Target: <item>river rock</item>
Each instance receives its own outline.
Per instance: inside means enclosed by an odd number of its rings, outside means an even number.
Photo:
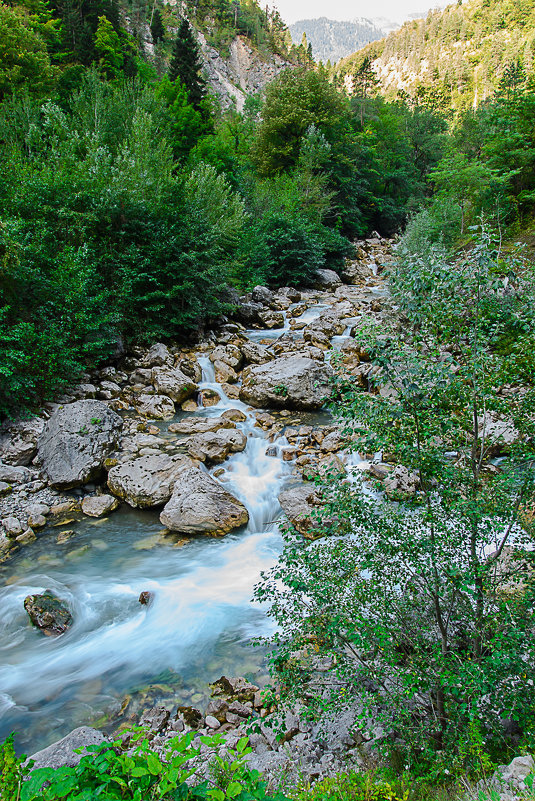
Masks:
[[[208,474],[198,469],[189,469],[182,472],[175,484],[171,498],[160,515],[161,523],[171,530],[187,534],[211,534],[217,536],[223,535],[234,529],[246,524],[250,518],[244,505],[228,492]]]
[[[2,524],[5,534],[9,538],[14,538],[21,534],[23,530],[23,528],[19,519],[13,516],[11,517],[7,517],[2,520]]]
[[[86,747],[92,745],[99,745],[106,742],[103,733],[93,728],[84,726],[74,730],[63,738],[44,749],[33,754],[29,759],[33,761],[33,770],[40,768],[58,768],[65,765],[72,767],[78,764],[86,752]],[[82,749],[82,753],[76,753],[77,749]]]
[[[233,316],[240,322],[247,326],[257,325],[261,323],[259,313],[264,311],[264,306],[260,303],[244,301],[240,303],[237,309],[233,312]]]
[[[166,345],[162,343],[155,343],[145,355],[142,362],[145,367],[155,367],[167,365],[170,366],[173,364],[173,357]]]
[[[337,273],[328,269],[321,269],[316,272],[313,285],[315,289],[324,290],[331,290],[335,289],[341,285],[341,280]]]
[[[138,413],[148,418],[165,420],[172,419],[175,414],[175,407],[172,399],[165,395],[157,395],[141,394],[135,401],[134,405]]]
[[[209,432],[195,435],[188,442],[188,453],[193,458],[208,464],[218,464],[224,461],[230,453],[242,452],[245,448],[247,443],[247,436],[241,431],[236,429],[234,430],[223,429],[216,432]]]
[[[203,434],[209,432],[214,432],[220,429],[234,429],[235,425],[232,419],[228,417],[226,413],[219,417],[210,417],[192,416],[175,423],[170,424],[168,429],[171,433],[188,434]]]
[[[108,476],[108,485],[112,493],[126,502],[134,508],[146,508],[160,505],[166,503],[171,496],[174,485],[181,473],[194,465],[191,459],[184,455],[171,456],[164,453],[158,453],[129,460],[112,468]]]
[[[21,484],[26,483],[32,480],[32,471],[27,468],[28,467],[7,465],[0,463],[0,480],[9,484]]]
[[[0,460],[5,464],[20,466],[27,466],[37,453],[37,441],[45,425],[44,420],[40,418],[36,418],[29,420],[20,420],[13,422],[5,422],[0,428]]]
[[[44,593],[27,596],[24,601],[24,607],[30,618],[32,624],[38,628],[47,636],[56,636],[65,632],[72,622],[72,616],[69,610],[61,600],[52,594],[48,589]]]
[[[279,494],[278,499],[282,509],[285,514],[297,531],[307,538],[313,538],[318,534],[317,530],[319,522],[317,518],[318,507],[321,506],[321,500],[317,494],[314,487],[306,484],[301,484],[285,490]]]
[[[96,496],[88,496],[84,498],[81,503],[82,512],[86,515],[91,517],[98,518],[107,515],[119,506],[119,502],[117,498],[107,494],[103,494]]]
[[[489,457],[495,457],[508,454],[512,445],[519,439],[520,435],[514,424],[511,420],[501,419],[497,413],[493,411],[489,411],[478,417],[478,436],[482,439],[484,439],[485,449]]]
[[[260,320],[265,328],[269,329],[280,328],[284,327],[284,316],[282,312],[277,311],[267,310],[259,313]]]
[[[202,406],[206,408],[217,405],[221,400],[220,396],[216,390],[209,388],[205,388],[200,391],[199,395],[202,403]]]
[[[104,461],[117,446],[118,437],[123,424],[120,416],[101,401],[91,399],[78,401],[57,409],[47,423],[39,440],[38,452],[39,458],[52,486],[63,489],[75,487],[85,483],[98,476]]]
[[[388,497],[411,497],[415,495],[419,482],[419,478],[417,473],[411,472],[403,465],[397,465],[393,471],[384,479],[384,484],[385,491]]]
[[[247,418],[246,414],[241,410],[236,408],[232,408],[225,411],[222,415],[222,419],[227,420],[234,422],[244,422]]]
[[[170,369],[161,367],[157,367],[152,370],[152,381],[158,393],[169,397],[176,403],[181,403],[193,395],[197,390],[197,384],[194,382],[178,368]]]
[[[254,302],[269,306],[273,303],[273,293],[266,286],[258,285],[253,290],[251,294],[252,300]]]
[[[263,364],[273,359],[273,354],[271,354],[267,347],[251,341],[248,341],[240,345],[241,352],[246,363],[251,364]]]
[[[230,344],[225,346],[217,346],[211,353],[209,357],[214,364],[219,361],[229,366],[234,370],[239,370],[243,362],[243,356],[241,350],[235,345]]]
[[[240,399],[257,408],[270,407],[309,410],[320,408],[328,397],[331,391],[329,381],[332,375],[332,368],[327,364],[323,364],[311,359],[292,355],[281,357],[267,364],[250,366],[244,371]]]

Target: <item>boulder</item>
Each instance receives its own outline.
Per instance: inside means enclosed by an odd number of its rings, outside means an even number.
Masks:
[[[417,474],[410,471],[402,465],[397,465],[393,471],[384,479],[384,486],[387,496],[393,498],[407,498],[415,495],[419,482],[419,478]]]
[[[164,706],[156,706],[143,712],[140,720],[139,725],[148,727],[153,732],[159,733],[165,729],[170,719],[170,713]]]
[[[174,360],[172,355],[166,345],[162,343],[155,343],[144,356],[143,361],[143,365],[147,367],[152,367],[168,365],[172,365]]]
[[[156,395],[142,394],[133,402],[138,413],[148,418],[166,420],[171,419],[175,414],[175,409],[174,402],[167,395]]]
[[[104,461],[117,446],[118,438],[123,424],[120,416],[101,401],[89,399],[77,401],[57,409],[47,423],[39,440],[38,451],[39,458],[52,486],[62,489],[72,488],[86,483],[99,475]]]
[[[330,290],[335,289],[341,285],[341,280],[337,273],[328,269],[319,269],[315,274],[313,287],[316,289],[325,290]]]
[[[317,535],[318,519],[317,513],[319,505],[321,507],[321,501],[316,492],[315,487],[305,484],[300,484],[285,490],[279,494],[278,499],[282,509],[288,519],[299,533],[308,538],[313,538]]]
[[[268,311],[259,312],[259,316],[262,323],[267,329],[282,328],[284,327],[284,316],[282,312],[268,310]]]
[[[89,496],[84,498],[81,503],[82,512],[86,515],[91,517],[98,518],[108,514],[119,506],[119,502],[117,498],[107,494],[103,494],[98,496]]]
[[[210,534],[216,536],[223,535],[234,529],[246,524],[249,518],[248,513],[244,505],[228,492],[208,474],[196,468],[183,471],[175,484],[171,498],[160,515],[161,523],[171,530],[187,534]]]
[[[249,341],[240,345],[241,352],[246,363],[251,364],[263,364],[273,359],[273,355],[270,352],[267,347],[260,344]]]
[[[243,356],[241,350],[235,345],[230,344],[225,346],[217,346],[211,353],[209,357],[212,362],[215,363],[219,361],[229,366],[234,370],[239,370],[243,361]]]
[[[23,528],[21,523],[18,518],[14,517],[7,517],[2,520],[2,524],[6,537],[11,538],[15,538],[23,532]]]
[[[480,438],[484,439],[486,452],[489,457],[496,457],[508,454],[512,445],[519,439],[520,435],[514,424],[511,420],[501,419],[497,413],[493,411],[489,411],[478,417],[478,434]]]
[[[170,424],[168,430],[172,433],[187,434],[191,435],[217,431],[220,429],[231,429],[235,428],[234,422],[225,414],[219,417],[210,417],[192,416],[175,423]]]
[[[250,366],[244,371],[240,399],[257,408],[270,407],[309,410],[320,408],[331,393],[329,381],[332,375],[332,368],[327,364],[323,364],[311,359],[294,355],[284,356],[266,364]]]
[[[157,392],[170,398],[176,403],[181,403],[193,395],[197,390],[197,384],[194,382],[178,368],[170,369],[161,367],[157,367],[152,370],[152,380]]]
[[[230,453],[242,452],[245,448],[247,443],[247,437],[242,431],[235,429],[233,430],[223,429],[216,432],[209,432],[195,435],[188,442],[188,453],[193,458],[208,464],[218,464],[224,461]]]
[[[260,303],[250,302],[244,301],[246,302],[241,302],[237,309],[234,311],[233,316],[240,322],[246,326],[257,325],[261,323],[259,313],[263,311],[265,307]]]
[[[13,466],[0,463],[0,480],[10,484],[21,484],[26,483],[32,480],[32,471],[26,467],[20,466]]]
[[[194,464],[190,458],[184,455],[171,456],[164,453],[160,453],[139,457],[122,463],[112,468],[108,476],[108,485],[112,493],[126,502],[134,508],[146,508],[160,505],[166,503],[171,496],[174,484],[183,471],[191,468]]]
[[[61,600],[52,594],[50,590],[45,590],[43,594],[30,595],[25,598],[24,603],[24,607],[33,625],[40,629],[46,636],[56,636],[65,632],[72,622],[72,616],[69,610]]]
[[[252,292],[252,301],[258,303],[269,306],[273,303],[273,294],[266,286],[259,285],[254,288]]]
[[[45,426],[44,419],[34,418],[30,420],[21,420],[14,422],[6,422],[0,428],[0,460],[5,464],[20,466],[27,466],[37,453],[37,441]]]
[[[86,752],[86,747],[92,745],[99,745],[106,742],[103,733],[93,728],[84,726],[76,729],[60,740],[33,754],[29,759],[33,761],[33,770],[41,768],[58,768],[64,766],[72,767],[78,764]],[[77,749],[82,749],[81,753],[77,753]]]

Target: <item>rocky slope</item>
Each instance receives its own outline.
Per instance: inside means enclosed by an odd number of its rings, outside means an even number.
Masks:
[[[400,26],[383,19],[368,19],[362,18],[350,21],[331,20],[326,17],[322,17],[315,19],[306,19],[297,21],[288,26],[295,44],[300,44],[304,33],[312,48],[314,59],[325,63],[329,61],[334,64],[340,59],[385,36]]]

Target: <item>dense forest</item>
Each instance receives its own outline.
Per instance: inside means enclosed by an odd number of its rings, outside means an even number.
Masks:
[[[371,720],[387,766],[377,782],[374,770],[291,792],[298,801],[396,801],[488,797],[477,787],[467,796],[465,776],[474,782],[517,753],[532,754],[535,713],[533,610],[535,292],[533,271],[535,83],[533,71],[534,4],[526,0],[461,2],[409,24],[343,63],[336,76],[314,63],[308,45],[292,46],[280,15],[249,0],[214,0],[176,6],[107,0],[26,0],[0,8],[0,419],[31,413],[92,367],[111,363],[136,345],[192,342],[236,310],[242,294],[256,287],[311,287],[320,268],[341,272],[368,239],[397,238],[390,269],[388,319],[361,319],[350,335],[355,363],[374,365],[365,382],[347,372],[344,353],[332,357],[331,408],[344,439],[367,460],[377,494],[336,472],[312,478],[321,499],[307,545],[292,523],[285,526],[283,555],[256,587],[256,600],[269,603],[276,627],[271,658],[278,693],[270,701],[296,703],[310,715],[359,700],[359,720]],[[96,748],[75,770],[27,781],[9,740],[0,751],[0,773],[13,782],[6,799],[24,798],[285,799],[246,771],[238,752],[219,765],[225,789],[190,788],[183,763],[200,743],[186,734],[162,762],[143,741],[134,755]],[[262,93],[248,97],[243,111],[220,109],[208,90],[198,31],[224,54],[239,35],[267,59],[275,53],[289,63]],[[417,75],[411,85],[387,83],[389,64]],[[385,495],[382,480],[394,474],[407,480]],[[327,687],[310,680],[319,661]],[[283,408],[288,387],[276,385],[277,405]]]
[[[450,108],[467,110],[491,98],[503,80],[515,83],[534,75],[535,6],[531,0],[460,0],[441,11],[431,9],[425,18],[408,22],[385,38],[342,60],[334,70],[341,80],[353,74],[368,57],[374,64],[383,94],[388,98],[408,96],[419,102],[427,102],[446,110]]]

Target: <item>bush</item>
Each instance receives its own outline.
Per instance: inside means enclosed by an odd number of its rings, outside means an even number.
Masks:
[[[288,285],[293,286],[310,285],[316,273],[324,264],[324,257],[320,242],[315,230],[311,230],[310,226],[297,215],[290,216],[280,212],[265,215],[255,233],[255,242],[251,258],[251,264],[258,274],[264,274],[266,283],[275,287]]]
[[[225,801],[230,798],[236,801],[289,801],[281,794],[269,795],[258,771],[248,770],[243,758],[252,751],[247,746],[247,738],[242,738],[231,752],[229,762],[216,757],[225,780],[219,783],[207,780],[196,785],[190,777],[194,776],[201,743],[211,746],[219,746],[223,740],[220,736],[206,737],[196,741],[192,732],[168,741],[164,756],[152,749],[143,729],[136,729],[132,731],[134,746],[128,753],[122,750],[120,741],[107,745],[89,745],[79,764],[73,767],[39,768],[30,773],[28,767],[23,767],[23,760],[15,757],[12,735],[0,747],[0,801],[92,801],[97,798],[103,801],[176,801]]]

